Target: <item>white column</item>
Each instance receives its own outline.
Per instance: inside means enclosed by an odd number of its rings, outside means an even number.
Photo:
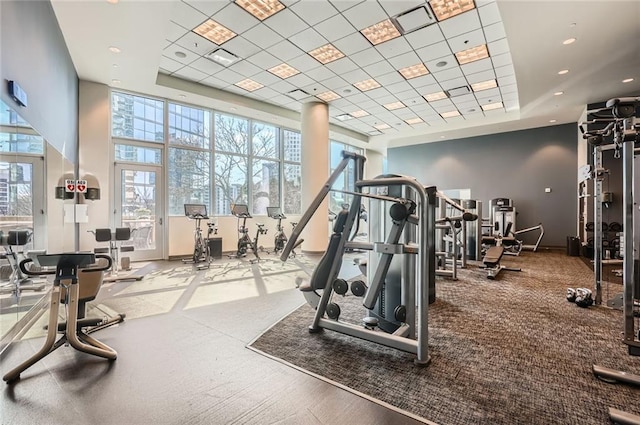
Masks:
[[[372,179],[382,174],[383,172],[383,162],[384,156],[380,152],[369,149],[366,149],[365,154],[367,160],[365,163],[365,179]]]
[[[321,189],[328,178],[329,172],[329,158],[330,150],[328,105],[320,102],[312,102],[303,104],[301,120],[302,150],[301,154],[302,204],[302,210],[305,211]],[[327,247],[329,234],[328,215],[328,197],[323,202],[309,222],[302,234],[304,241],[302,249],[307,252],[324,252]]]

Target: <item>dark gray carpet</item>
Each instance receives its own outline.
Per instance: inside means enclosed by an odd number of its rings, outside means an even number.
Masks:
[[[522,267],[523,273],[503,272],[496,281],[486,280],[486,272],[474,266],[462,271],[460,281],[437,280],[438,299],[430,308],[430,348],[433,362],[426,369],[413,366],[411,355],[329,331],[312,335],[306,332],[314,311],[306,304],[278,323],[252,344],[253,348],[432,421],[444,424],[608,424],[607,407],[615,407],[640,415],[640,389],[605,383],[591,376],[592,363],[640,374],[640,359],[628,356],[621,338],[622,319],[621,312],[604,308],[583,309],[565,301],[566,287],[592,286],[592,273],[580,259],[557,253],[523,253],[521,257],[507,257],[503,262],[506,266]],[[361,317],[360,299],[351,297],[333,297],[342,306],[341,320],[358,322]]]

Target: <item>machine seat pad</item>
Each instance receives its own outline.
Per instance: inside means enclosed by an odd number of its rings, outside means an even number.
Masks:
[[[10,230],[8,233],[7,244],[13,246],[22,246],[27,244],[31,241],[32,231],[27,229],[23,230]]]
[[[491,245],[495,245],[496,243],[496,238],[492,236],[482,236],[482,244]]]
[[[109,248],[105,248],[107,247],[103,248],[94,248],[94,253],[107,254],[109,253]]]
[[[121,252],[133,252],[135,249],[135,247],[133,246],[121,246],[120,249]]]
[[[312,282],[308,279],[304,279],[300,284],[298,287],[299,290],[303,292],[310,292],[314,291],[314,288],[312,288],[311,283]]]
[[[498,265],[504,252],[504,248],[501,246],[494,246],[489,248],[486,253],[483,259],[484,264],[489,267],[494,267]]]
[[[502,244],[505,246],[512,246],[517,244],[518,243],[515,237],[503,237],[502,240]]]

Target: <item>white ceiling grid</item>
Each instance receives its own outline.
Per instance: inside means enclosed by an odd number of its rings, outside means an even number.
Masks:
[[[329,1],[297,0],[281,1],[287,7],[261,22],[233,2],[184,0],[177,2],[166,35],[167,45],[160,60],[160,72],[246,96],[300,112],[303,101],[317,100],[314,96],[331,90],[341,97],[330,102],[330,122],[366,134],[392,133],[403,128],[418,128],[499,114],[520,109],[514,69],[505,33],[496,4],[492,1],[476,0],[476,8],[374,46],[359,31],[389,18],[426,4],[426,0],[333,0]],[[208,19],[212,19],[238,34],[219,46],[191,31]],[[497,81],[498,87],[428,103],[422,96],[493,79]],[[346,57],[323,65],[306,52],[332,42]],[[454,53],[486,43],[491,57],[459,66]],[[218,48],[222,48],[241,59],[226,68],[205,57]],[[430,74],[406,80],[397,70],[420,63],[425,64]],[[268,69],[286,62],[301,73],[284,79],[269,73]],[[251,93],[234,85],[247,77],[265,86]],[[382,87],[362,92],[352,84],[374,78]],[[342,121],[335,117],[361,110],[367,111],[371,115]],[[299,102],[286,94],[298,88],[310,95]],[[484,112],[481,106],[502,101],[505,108]],[[444,119],[438,114],[459,110],[461,116]],[[383,105],[402,101],[403,107],[389,111]],[[420,118],[423,122],[411,125],[404,121]],[[379,130],[374,127],[386,124],[391,128]]]

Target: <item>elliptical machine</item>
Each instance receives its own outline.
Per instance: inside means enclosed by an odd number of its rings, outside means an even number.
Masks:
[[[194,249],[192,257],[188,259],[184,259],[182,263],[189,263],[193,264],[198,268],[209,268],[211,258],[209,244],[208,242],[212,234],[217,234],[217,229],[214,222],[207,222],[207,235],[206,240],[203,236],[203,233],[201,229],[201,220],[209,220],[207,213],[207,209],[205,204],[184,204],[185,215],[187,218],[195,220],[194,241]]]
[[[245,257],[249,249],[252,251],[256,258],[250,262],[253,264],[255,262],[260,261],[260,257],[258,253],[258,245],[259,235],[267,233],[267,229],[264,229],[264,224],[257,224],[258,227],[254,241],[249,236],[249,230],[245,223],[247,219],[253,218],[249,212],[247,204],[232,204],[231,214],[238,218],[238,228],[239,238],[237,244],[237,250],[236,254],[231,256],[231,258],[238,258]],[[240,220],[242,220],[242,224],[240,226]]]

